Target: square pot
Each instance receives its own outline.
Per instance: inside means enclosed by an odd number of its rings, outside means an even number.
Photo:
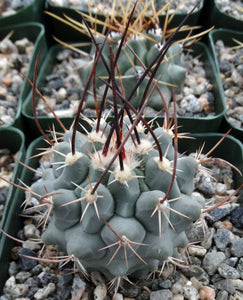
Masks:
[[[40,61],[41,63],[46,54],[47,48],[45,38],[45,30],[43,25],[39,23],[33,23],[24,23],[3,27],[1,28],[0,33],[0,38],[1,40],[5,37],[12,31],[11,40],[14,41],[21,39],[25,37],[34,44],[34,47],[31,59],[30,59],[28,68],[26,76],[31,79],[33,76],[33,71],[35,62],[35,58],[38,52],[41,51]],[[22,107],[22,103],[28,94],[31,88],[30,84],[24,81],[18,99],[18,106],[15,118],[11,123],[3,127],[13,126],[21,128],[22,126],[21,113]]]
[[[210,54],[206,46],[203,43],[199,42],[192,45],[190,48],[194,57],[200,56],[200,58],[204,64],[207,78],[209,79],[213,86],[213,92],[215,99],[215,115],[213,116],[197,118],[195,117],[178,116],[178,124],[182,126],[180,130],[196,133],[197,132],[216,132],[220,126],[226,108],[221,95],[222,91],[219,87],[220,79],[217,70],[216,70]],[[37,83],[38,90],[45,84],[45,77],[50,74],[55,64],[55,59],[57,54],[61,48],[60,44],[55,46],[51,47],[40,71]],[[34,122],[33,113],[31,102],[32,100],[32,95],[31,92],[23,105],[23,114],[26,125],[36,129],[33,133],[33,137],[40,135]],[[60,128],[55,119],[44,116],[40,116],[38,119],[43,129],[48,130],[53,123],[58,131]],[[63,117],[61,121],[68,127],[72,124],[74,117]],[[164,118],[159,116],[156,120],[161,125],[162,125]],[[146,116],[148,120],[154,118],[154,115],[150,117]],[[36,95],[36,101],[38,98]]]
[[[236,44],[233,39],[243,42],[243,33],[241,32],[236,31],[227,29],[221,29],[216,29],[210,32],[209,35],[209,46],[217,69],[219,74],[220,74],[219,66],[215,46],[216,41],[221,40],[223,41],[225,46],[231,47],[236,45]],[[221,128],[222,131],[225,131],[231,128],[232,128],[231,134],[240,140],[243,141],[243,129],[232,124],[226,114],[226,109],[224,115],[224,116]],[[226,108],[226,100],[224,94],[223,85],[220,77],[219,86],[220,94],[224,103],[224,104]]]

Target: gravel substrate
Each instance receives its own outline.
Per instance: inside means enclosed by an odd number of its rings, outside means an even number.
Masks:
[[[15,162],[10,150],[5,148],[6,149],[0,149],[0,176],[9,181],[11,181],[15,164]],[[0,182],[0,223],[2,218],[6,199],[7,199],[8,193],[10,186],[11,185],[6,182],[2,180]]]
[[[56,58],[56,63],[51,74],[46,76],[46,85],[39,88],[40,89],[48,103],[56,113],[58,117],[71,117],[75,115],[82,93],[84,85],[81,81],[77,71],[74,71],[75,67],[79,65],[79,54],[76,53],[68,49],[66,49],[59,52]],[[190,54],[184,54],[182,60],[187,70],[185,81],[181,93],[176,95],[177,107],[178,116],[197,117],[209,117],[215,115],[214,97],[212,84],[207,78],[203,63],[199,57],[192,58],[194,57]],[[37,107],[37,112],[38,116],[45,116],[52,117],[52,114],[43,101],[39,101]],[[164,115],[164,111],[155,111],[154,109],[147,107],[145,111],[145,115],[148,116]],[[95,116],[96,114],[95,110],[84,106],[83,113],[86,116]],[[172,103],[168,110],[173,114],[173,107]],[[106,111],[109,112],[109,106]]]
[[[241,0],[231,1],[233,0],[215,0],[220,10],[225,13],[237,19],[243,20],[243,12],[242,12],[243,8],[243,4]],[[240,6],[242,9],[239,9],[236,5]]]
[[[19,10],[30,4],[33,0],[1,0],[0,3],[0,16],[4,17],[15,13]]]
[[[28,69],[28,65],[30,61],[32,53],[34,48],[34,44],[26,38],[21,39],[14,42],[10,40],[12,33],[8,33],[10,34],[0,41],[0,126],[7,125],[14,121],[18,107],[18,102],[20,94],[24,81],[24,79],[21,73],[26,74]]]
[[[114,299],[119,300],[144,300],[169,299],[180,300],[187,299],[192,300],[196,299],[207,300],[241,300],[243,295],[243,208],[234,203],[216,209],[203,217],[208,227],[204,231],[201,223],[197,222],[188,233],[190,243],[187,248],[179,250],[180,258],[188,264],[191,268],[184,268],[176,267],[170,263],[166,263],[162,272],[159,271],[149,274],[147,278],[133,283],[124,279]],[[49,246],[43,250],[40,245],[25,244],[16,246],[12,250],[13,259],[9,267],[9,279],[5,282],[4,293],[0,298],[2,300],[27,299],[47,299],[51,300],[80,299],[112,299],[114,290],[109,290],[109,282],[98,272],[91,273],[88,281],[81,273],[74,272],[73,264],[69,263],[62,267],[61,272],[57,263],[45,263],[19,256],[20,253],[25,255],[36,256],[41,252],[41,256],[47,258],[65,255],[65,253],[58,253],[54,246]],[[211,176],[201,172],[196,175],[195,182],[197,189],[205,199],[205,203],[217,203],[233,192],[233,177],[231,168],[219,163],[211,163],[207,164],[217,181],[213,180]],[[18,232],[18,237],[25,240],[40,239],[42,227],[37,227],[38,217],[33,210],[25,211],[29,215],[35,215],[36,219],[27,218],[24,222],[24,227]],[[36,199],[31,198],[30,207],[37,204]],[[45,161],[44,164],[50,164]]]
[[[123,4],[126,10],[127,7],[129,2],[130,8],[134,5],[136,1],[134,0],[116,0],[115,2],[112,0],[103,0],[97,1],[99,0],[93,0],[90,5],[93,6],[93,10],[101,13],[106,12],[110,13],[109,12],[115,3],[117,7],[121,7]],[[172,0],[171,5],[169,11],[170,14],[177,13],[186,13],[190,11],[198,2],[197,0],[186,0],[182,1],[178,0]],[[82,3],[78,0],[50,0],[50,3],[57,6],[64,6],[72,8],[80,9],[82,10],[83,9],[87,10],[89,6],[88,5],[88,1],[86,0],[82,1]],[[154,3],[157,10],[161,9],[161,8],[167,4],[168,4],[168,1],[164,0],[155,0]],[[147,1],[143,1],[144,4],[151,2],[148,0]]]
[[[236,127],[243,128],[243,58],[243,46],[238,44],[234,47],[225,46],[223,41],[219,40],[215,44],[215,48],[217,56],[220,73],[223,86],[224,94],[226,101],[227,109],[226,114],[230,123]]]

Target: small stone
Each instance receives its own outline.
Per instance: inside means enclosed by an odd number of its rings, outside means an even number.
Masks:
[[[166,289],[169,289],[170,288],[172,284],[170,280],[168,279],[164,280],[163,279],[160,283],[159,281],[159,287]]]
[[[219,250],[224,251],[229,244],[232,239],[233,241],[234,236],[233,235],[229,230],[225,229],[218,229],[215,235],[214,234],[214,239],[216,246]]]
[[[242,279],[243,279],[243,258],[240,258],[237,266],[237,269],[240,274]]]
[[[230,231],[231,231],[233,226],[231,222],[227,220],[226,220],[222,221],[222,222],[225,228],[226,229]]]
[[[227,264],[232,267],[234,267],[238,261],[238,258],[236,257],[230,257],[224,262]]]
[[[231,252],[233,256],[239,257],[243,257],[243,238],[240,238],[232,241]]]
[[[189,278],[193,277],[197,277],[196,278],[200,276],[204,271],[203,268],[197,265],[191,265],[191,267],[187,269],[186,268],[181,270],[184,275]]]
[[[20,283],[24,283],[31,275],[31,273],[29,272],[24,271],[20,271],[20,272],[16,274],[15,279],[16,277],[16,282]]]
[[[31,256],[36,258],[37,256],[35,252],[31,250],[26,248],[23,248],[18,251],[19,259],[19,265],[21,269],[26,271],[30,270],[36,266],[38,262],[35,260],[21,255]]]
[[[221,292],[220,290],[217,294],[216,300],[228,300],[228,292],[223,290]]]
[[[72,288],[72,299],[76,299],[75,297],[81,296],[84,292],[86,284],[85,283],[78,275],[79,274],[75,274],[73,281]]]
[[[211,248],[213,240],[213,238],[215,233],[215,229],[213,228],[209,228],[206,232],[206,234],[203,241],[201,242],[201,246],[207,249]]]
[[[116,293],[113,297],[112,299],[115,300],[123,300],[123,295],[119,293]],[[124,300],[127,299],[126,297]]]
[[[40,300],[44,299],[48,299],[48,296],[55,291],[56,288],[54,283],[49,283],[48,285],[40,289],[35,293],[34,298],[35,299]]]
[[[57,282],[57,278],[56,274],[52,273],[49,273],[43,272],[39,274],[38,277],[39,278],[41,283],[42,283],[42,286],[46,286],[47,284],[51,282],[51,283],[55,283]]]
[[[193,286],[192,285],[190,281],[183,287],[183,294],[186,299],[195,300],[199,299],[199,294],[197,289]]]
[[[226,217],[227,216],[231,213],[231,209],[229,208],[215,208],[215,209],[209,212],[210,217],[206,217],[207,222],[211,225],[215,222],[219,221]]]
[[[234,268],[225,263],[223,263],[218,267],[218,271],[221,276],[227,279],[236,279],[240,278],[240,275],[238,271]]]
[[[231,211],[230,215],[230,219],[233,225],[238,228],[242,228],[243,230],[243,208],[242,206],[238,206],[236,207]]]
[[[103,282],[102,284],[98,284],[95,289],[94,292],[94,299],[97,300],[102,300],[106,297],[107,291],[106,285]]]
[[[10,276],[15,275],[16,275],[19,269],[19,268],[18,264],[14,261],[12,261],[11,263],[10,261],[8,272]]]
[[[172,300],[173,295],[171,291],[167,289],[163,289],[165,290],[160,290],[151,292],[150,296],[150,300]]]
[[[34,224],[27,224],[29,225],[25,225],[24,228],[24,234],[27,239],[31,238],[34,239],[39,239],[40,237],[40,232],[36,227]]]
[[[225,184],[219,182],[219,183],[216,184],[216,193],[221,196],[224,196],[226,194],[227,188]]]
[[[235,293],[235,289],[233,285],[229,279],[224,279],[222,280],[216,281],[214,284],[214,286],[218,289],[223,291],[224,290],[231,294],[234,294]]]
[[[200,289],[199,294],[200,300],[214,300],[215,298],[215,290],[213,288],[206,286],[204,286]]]
[[[224,253],[222,252],[217,252],[213,251],[215,252],[210,252],[206,254],[203,260],[203,268],[207,271],[209,275],[213,275],[216,271],[218,267],[225,259],[226,258]]]
[[[207,253],[207,249],[206,249],[203,247],[192,246],[187,250],[189,250],[189,254],[193,256],[203,257]]]
[[[16,284],[15,278],[16,277],[12,276],[5,282],[4,291],[4,293],[9,295],[14,299],[25,296],[27,294],[28,290],[28,286],[24,284]]]
[[[243,281],[239,279],[232,279],[230,280],[235,289],[238,290],[243,291]]]

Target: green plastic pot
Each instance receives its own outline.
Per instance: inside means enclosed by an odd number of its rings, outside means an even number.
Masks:
[[[219,157],[227,160],[243,171],[243,151],[241,143],[236,139],[230,136],[227,136],[220,146],[212,153],[212,157]],[[192,135],[197,138],[192,140],[184,139],[179,139],[179,150],[181,153],[186,151],[191,152],[195,152],[205,141],[204,154],[224,135],[212,133],[208,134],[198,134]],[[24,201],[24,191],[19,190],[15,199],[12,203],[11,210],[9,211],[7,219],[5,223],[4,230],[9,234],[15,236],[23,224],[20,215],[19,217],[21,203]],[[0,271],[0,294],[8,275],[8,267],[11,260],[11,249],[16,243],[2,234],[0,245],[0,262],[1,266]],[[46,142],[44,142],[42,137],[39,137],[30,144],[27,150],[25,163],[33,168],[37,168],[39,164],[39,158],[29,158],[32,156],[39,153],[38,148],[46,147]],[[25,168],[22,173],[21,180],[28,185],[32,184],[33,172]],[[242,179],[235,172],[234,174],[236,186],[237,188],[242,181]]]
[[[237,139],[231,135],[227,135],[227,136],[221,143],[212,153],[209,157],[221,158],[229,162],[238,168],[243,175],[243,146],[241,142]],[[179,139],[179,151],[182,153],[186,152],[187,153],[195,152],[196,149],[198,149],[205,143],[203,150],[203,153],[206,153],[225,135],[220,133],[202,133],[198,134],[191,134],[195,139],[189,141],[185,139]],[[243,182],[243,176],[240,176],[240,174],[234,170],[233,170],[235,186],[234,188],[238,188]],[[238,200],[243,206],[243,188],[240,192],[242,197]]]
[[[20,216],[21,210],[21,205],[24,200],[25,195],[24,191],[20,189],[12,188],[11,193],[9,193],[8,202],[9,203],[5,217],[1,225],[4,231],[15,237],[19,229],[23,224]],[[0,266],[1,264],[0,273],[0,295],[2,294],[2,290],[5,282],[8,277],[8,271],[9,263],[11,260],[11,251],[12,247],[16,244],[13,240],[0,233]],[[46,143],[44,143],[42,138],[40,138],[29,146],[26,153],[27,158],[25,162],[30,166],[37,169],[38,163],[38,159],[29,160],[29,159],[33,154],[37,154],[36,147],[46,147]],[[16,171],[15,178],[16,183],[20,184],[17,180],[18,176],[29,186],[33,177],[33,172],[25,168],[20,170]],[[2,140],[2,131],[4,131],[5,136],[4,143],[4,147],[6,147],[7,140],[11,141],[12,146],[16,146],[18,139],[14,140],[13,138],[9,139],[5,132],[10,129],[0,129],[0,137],[1,135],[0,143]],[[22,156],[20,159],[24,161],[24,154],[22,151]],[[19,132],[18,130],[14,128],[13,131]],[[19,175],[20,171],[22,171],[20,177]],[[20,132],[20,136],[24,135]],[[16,167],[20,168],[20,165]]]
[[[243,20],[241,20],[232,16],[231,15],[224,12],[220,9],[216,1],[217,0],[209,0],[205,3],[207,15],[205,12],[205,17],[207,21],[207,23],[209,23],[215,27],[216,28],[223,28],[241,31],[243,27]]]
[[[188,131],[193,133],[206,132],[216,132],[220,126],[225,110],[225,105],[222,99],[222,92],[219,88],[219,77],[218,73],[215,68],[210,54],[206,46],[199,42],[191,46],[191,48],[193,51],[193,56],[201,55],[201,58],[204,63],[206,72],[208,77],[213,85],[213,92],[215,96],[216,101],[215,102],[216,107],[215,108],[216,111],[215,116],[209,117],[198,118],[188,117],[178,117],[178,124],[183,127],[180,128],[181,131]],[[52,46],[49,51],[41,69],[38,77],[37,86],[39,88],[44,85],[45,79],[46,76],[51,73],[55,63],[55,58],[57,54],[61,49],[60,45]],[[33,116],[32,103],[31,105],[32,97],[32,93],[30,93],[27,99],[23,105],[23,114],[25,123],[28,129],[31,127],[33,133],[32,138],[39,136],[40,134],[35,123]],[[39,116],[38,120],[43,130],[47,130],[52,127],[52,124],[54,124],[57,131],[60,130],[60,126],[54,118],[50,118],[45,116]],[[65,117],[60,119],[66,128],[69,128],[73,121],[74,117]],[[160,125],[162,125],[164,118],[159,116],[156,120]],[[152,116],[147,118],[148,120],[155,118]]]
[[[0,27],[5,26],[26,22],[41,22],[43,19],[43,11],[45,0],[32,0],[32,2],[28,5],[17,11],[13,14],[6,16],[0,16]]]
[[[243,34],[242,30],[241,32],[225,29],[215,29],[209,33],[209,44],[215,64],[218,73],[220,73],[219,68],[216,51],[215,48],[215,44],[217,40],[222,40],[226,46],[235,46],[235,41],[234,43],[233,39],[239,40],[237,41],[243,42]],[[224,116],[223,121],[221,125],[221,131],[225,131],[231,128],[232,128],[231,134],[243,142],[243,129],[238,127],[237,127],[231,123],[225,113]],[[226,102],[224,94],[223,87],[221,79],[220,78],[219,84],[220,82],[219,89],[221,90],[220,94],[224,103],[225,107],[226,106]]]
[[[48,15],[46,17],[51,34],[57,37],[63,41],[83,41],[88,39],[88,37],[78,32],[74,29],[64,24],[60,21]],[[66,6],[61,6],[53,5],[50,0],[46,0],[46,11],[54,14],[65,19],[65,15],[79,22],[82,22],[81,16],[73,8]],[[192,14],[187,20],[186,25],[193,26],[198,25],[203,6],[205,0],[202,0],[198,8]],[[178,26],[188,14],[184,13],[176,13],[173,17],[169,25],[168,24],[168,29],[174,28]],[[105,20],[104,16],[98,13],[94,15],[98,20]],[[159,16],[160,24],[164,24],[165,18],[165,14]],[[187,36],[187,32],[179,34],[180,38]],[[104,27],[97,25],[97,30],[101,32]],[[87,10],[82,12],[86,14],[90,14]],[[163,28],[163,25],[160,26]]]
[[[17,159],[22,161],[24,159],[25,151],[25,137],[23,133],[23,132],[16,128],[12,127],[7,127],[9,128],[0,128],[0,149],[4,149],[5,148],[9,149],[12,154],[18,153]],[[4,212],[1,222],[1,226],[3,226],[7,217],[9,211],[13,201],[13,197],[16,191],[16,187],[11,186],[10,187],[7,198],[5,203]],[[11,181],[15,183],[18,183],[18,177],[19,179],[21,174],[22,168],[22,166],[16,162],[15,165]]]
[[[40,64],[44,58],[47,51],[47,47],[45,39],[45,30],[43,25],[39,23],[29,22],[31,23],[23,23],[10,26],[2,27],[0,31],[0,39],[2,40],[9,32],[13,30],[13,33],[10,39],[14,41],[25,37],[34,43],[34,48],[31,59],[29,63],[28,69],[26,74],[28,78],[32,79],[35,62],[36,57],[38,52],[41,51],[40,60]],[[24,101],[31,89],[30,84],[25,81],[22,87],[18,100],[18,105],[17,112],[15,118],[11,123],[2,127],[7,127],[12,126],[22,128],[21,112],[22,108],[22,102]]]

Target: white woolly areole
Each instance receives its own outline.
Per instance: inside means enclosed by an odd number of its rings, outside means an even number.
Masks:
[[[65,160],[65,164],[68,166],[70,166],[74,164],[74,162],[75,164],[77,160],[83,156],[84,155],[80,152],[75,152],[75,154],[71,154],[73,153],[71,152],[67,154]]]
[[[162,162],[159,157],[155,157],[154,160],[157,164],[159,169],[163,171],[165,171],[169,173],[170,173],[171,169],[171,164],[169,160],[165,157],[163,157]]]
[[[88,139],[92,142],[99,142],[103,144],[105,144],[106,140],[106,136],[102,133],[104,132],[98,131],[100,132],[93,131],[88,134]]]
[[[169,204],[167,200],[163,201],[163,202],[159,204],[159,208],[162,210],[167,207],[169,206]]]
[[[97,170],[98,169],[103,169],[107,164],[110,160],[111,159],[109,155],[105,156],[102,153],[102,151],[98,151],[94,153],[93,154],[91,161],[92,167]]]
[[[92,190],[88,190],[86,193],[86,195],[85,200],[88,201],[86,202],[91,204],[95,202],[96,202],[96,201],[98,197],[97,192],[96,192],[92,194]]]
[[[133,177],[132,172],[132,170],[128,165],[124,164],[124,169],[122,170],[120,170],[119,166],[115,169],[113,173],[115,177],[116,180],[124,184],[127,184],[127,180],[128,181]]]
[[[135,147],[134,146],[134,151],[132,152],[142,154],[146,154],[151,150],[153,146],[151,141],[144,139],[142,139],[139,144]]]

